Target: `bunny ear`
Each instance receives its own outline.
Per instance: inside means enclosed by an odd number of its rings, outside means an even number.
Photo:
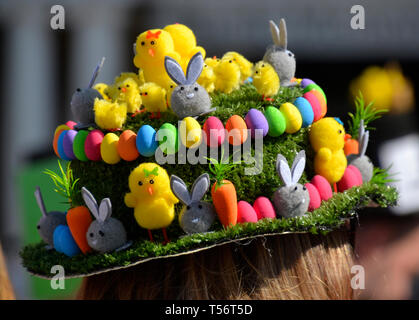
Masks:
[[[291,171],[292,177],[292,182],[293,184],[297,184],[301,177],[304,171],[306,162],[306,158],[305,151],[301,150],[297,155],[294,160]]]
[[[287,48],[287,32],[286,23],[284,19],[282,18],[281,17],[279,29],[280,33],[280,44],[279,44],[285,51]]]
[[[133,50],[134,56],[137,55],[136,47],[136,43],[133,43]]]
[[[360,156],[364,156],[365,155],[369,140],[369,131],[366,131],[363,135],[361,140],[360,141],[360,147],[359,154]]]
[[[200,201],[208,190],[210,186],[210,179],[208,173],[203,174],[197,178],[192,187],[191,193],[192,195],[192,202],[196,202]]]
[[[202,71],[204,63],[203,57],[201,53],[202,52],[197,52],[191,59],[188,64],[186,75],[187,83],[185,84],[191,84],[195,83],[198,79]]]
[[[365,133],[364,120],[361,120],[360,123],[358,133],[358,137],[359,141],[361,141]]]
[[[34,194],[38,205],[40,209],[43,216],[47,216],[47,213],[44,201],[43,200],[40,188],[41,187],[37,186],[35,191]]]
[[[187,80],[186,79],[183,71],[181,67],[178,62],[174,59],[168,56],[165,56],[165,60],[164,63],[166,71],[169,77],[178,85],[187,84]]]
[[[92,77],[89,83],[88,88],[91,88],[96,80],[97,77],[100,71],[103,66],[105,59],[105,57],[102,57],[101,61],[99,63],[96,67]]]
[[[292,178],[291,171],[289,167],[288,163],[284,156],[280,154],[278,154],[276,164],[276,169],[279,176],[283,182],[286,186],[292,185]]]
[[[188,205],[191,203],[191,198],[188,190],[183,180],[175,175],[172,175],[170,179],[170,186],[172,191],[175,195],[183,204]]]
[[[102,200],[99,207],[99,216],[98,220],[101,222],[105,222],[108,218],[109,219],[112,213],[112,207],[111,202],[109,198],[106,198]]]
[[[81,190],[82,196],[87,206],[91,212],[95,217],[98,220],[100,220],[98,208],[98,205],[94,196],[84,187],[83,186]]]
[[[269,21],[271,34],[272,35],[272,39],[274,43],[276,46],[280,46],[280,42],[279,29],[277,25],[276,25],[274,21],[271,20]]]

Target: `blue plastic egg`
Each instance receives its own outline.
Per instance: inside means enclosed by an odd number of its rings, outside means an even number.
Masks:
[[[60,135],[58,139],[57,146],[57,150],[59,155],[61,159],[66,160],[72,160],[65,154],[64,149],[64,138],[66,135],[68,131],[69,130],[64,130]]]
[[[158,146],[158,142],[156,140],[156,132],[152,126],[148,125],[142,125],[137,134],[136,143],[136,144],[138,151],[142,156],[149,157],[154,155],[156,150]]]
[[[80,250],[72,236],[71,232],[68,226],[62,225],[58,225],[54,231],[53,236],[53,241],[55,250],[66,255],[70,257],[72,257],[82,252]]]
[[[298,97],[293,103],[297,108],[300,112],[302,117],[303,122],[302,123],[302,127],[306,127],[313,123],[314,117],[314,113],[311,105],[308,100],[302,97]]]

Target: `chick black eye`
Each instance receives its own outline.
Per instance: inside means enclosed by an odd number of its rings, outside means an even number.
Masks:
[[[186,209],[189,210],[190,208],[190,206],[187,206]]]
[[[199,205],[198,208],[201,209],[204,207],[201,205]]]
[[[126,87],[129,87],[129,84],[127,84]]]
[[[79,88],[77,88],[76,91],[79,92],[82,90]]]
[[[265,67],[264,63],[263,65],[262,63],[262,67]]]
[[[229,60],[229,63],[232,63],[232,60]]]
[[[100,230],[98,233],[99,233],[99,235],[103,237],[104,236],[104,232]]]
[[[41,228],[40,225],[37,225],[37,229],[39,230]]]
[[[121,87],[118,87],[118,90],[121,90]]]
[[[173,88],[173,85],[170,85],[170,88]]]
[[[204,65],[204,67],[207,67],[207,65]]]
[[[185,87],[181,86],[180,90],[184,90],[184,88]]]
[[[294,189],[296,192],[298,189],[297,185]]]
[[[144,47],[145,43],[144,40],[143,42],[142,40],[141,45],[143,45]]]
[[[197,91],[198,91],[198,87],[195,87],[194,90]]]
[[[258,71],[254,72],[257,74],[258,74]]]
[[[151,45],[154,45],[155,43],[154,39],[153,41],[150,42]]]
[[[142,181],[139,181],[138,184],[140,186],[144,185],[143,184]]]
[[[95,234],[91,233],[88,235],[92,238],[95,236],[93,235]]]
[[[339,130],[338,133],[341,134],[342,132],[342,130]]]
[[[147,91],[146,93],[145,91],[144,95],[148,95]]]
[[[154,184],[154,180],[150,180],[149,182],[150,184]]]

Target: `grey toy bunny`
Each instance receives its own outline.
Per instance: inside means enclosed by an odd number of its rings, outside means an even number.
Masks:
[[[52,248],[53,246],[53,235],[54,231],[58,225],[67,225],[66,218],[66,213],[57,211],[47,212],[46,209],[45,204],[43,200],[41,192],[39,187],[37,186],[34,194],[38,205],[41,211],[42,216],[37,225],[38,232],[43,240]]]
[[[293,85],[291,81],[295,74],[296,68],[296,62],[294,54],[291,51],[287,50],[287,32],[285,20],[281,18],[279,27],[271,20],[269,21],[272,38],[274,43],[268,47],[263,58],[263,60],[267,62],[273,66],[278,75],[280,79],[280,84],[282,87],[291,86]]]
[[[195,117],[215,111],[215,107],[211,109],[211,100],[208,93],[203,87],[196,83],[202,71],[204,63],[202,55],[199,51],[191,59],[188,64],[186,76],[177,61],[170,57],[166,56],[164,62],[166,71],[168,75],[178,86],[174,89],[170,98],[171,100],[171,108],[180,119],[187,117]]]
[[[87,88],[83,89],[77,88],[75,92],[73,93],[71,101],[71,109],[77,123],[76,128],[79,129],[87,128],[95,125],[95,116],[93,107],[95,98],[103,99],[102,95],[96,90],[92,88],[97,77],[104,63],[105,59],[104,56],[100,62],[97,66],[95,70]]]
[[[174,175],[171,176],[170,181],[171,190],[175,195],[185,206],[180,215],[179,222],[182,229],[189,234],[206,232],[211,226],[215,219],[215,210],[213,205],[207,202],[201,201],[210,186],[210,181],[208,173],[204,173],[196,179],[192,187],[190,194],[186,185],[182,179]]]
[[[93,195],[84,187],[83,187],[81,191],[83,199],[93,215],[96,219],[89,226],[86,236],[89,246],[95,250],[102,253],[109,252],[127,247],[127,237],[125,228],[119,220],[111,217],[112,209],[110,198],[104,198],[101,202],[99,207]]]
[[[358,133],[359,149],[359,154],[352,154],[348,155],[348,164],[353,165],[358,168],[361,173],[363,182],[369,182],[373,175],[373,165],[369,157],[365,155],[369,140],[369,131],[365,131],[364,122],[365,121],[361,120],[359,129]]]
[[[284,156],[278,153],[276,164],[276,169],[279,176],[285,185],[276,190],[273,196],[273,202],[277,215],[285,217],[296,217],[304,215],[307,211],[310,200],[308,191],[305,186],[298,183],[304,171],[306,159],[304,149],[297,154],[295,158],[291,169],[290,169],[287,161]]]

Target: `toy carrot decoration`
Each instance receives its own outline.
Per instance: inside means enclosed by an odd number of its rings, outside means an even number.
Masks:
[[[220,221],[224,227],[234,226],[237,222],[237,197],[236,190],[232,182],[228,180],[224,179],[225,173],[229,171],[235,164],[227,164],[219,162],[215,159],[211,158],[207,158],[210,160],[209,169],[217,181],[212,185],[211,192],[213,203]],[[224,157],[221,155],[221,159]]]

